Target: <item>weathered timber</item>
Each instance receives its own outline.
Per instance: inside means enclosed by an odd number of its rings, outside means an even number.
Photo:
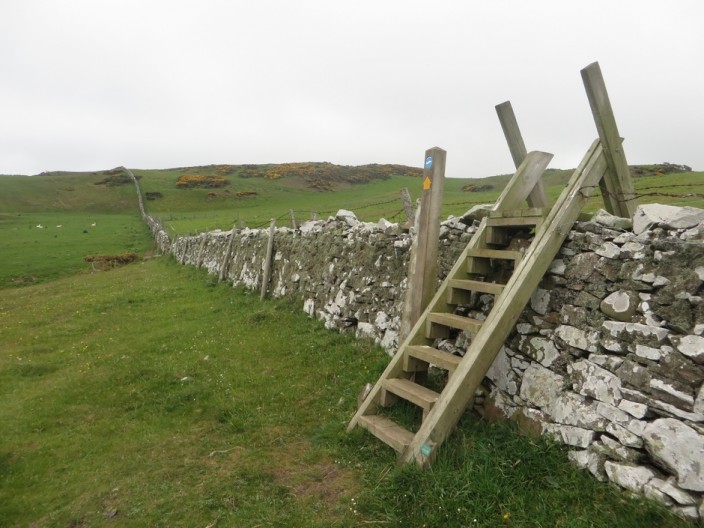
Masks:
[[[273,253],[276,219],[271,219],[267,248],[267,252],[264,264],[264,268],[261,288],[260,299],[261,301],[265,298],[271,274],[271,269]]]

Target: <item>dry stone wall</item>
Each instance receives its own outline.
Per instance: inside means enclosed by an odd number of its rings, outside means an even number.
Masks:
[[[591,221],[576,224],[495,361],[475,399],[475,408],[489,418],[512,418],[525,430],[551,435],[571,448],[570,459],[600,480],[608,480],[624,488],[662,502],[689,519],[704,518],[704,213],[703,209],[650,205],[639,207],[632,223],[600,211]],[[396,351],[411,237],[384,219],[375,224],[359,222],[351,212],[341,210],[334,218],[303,223],[298,229],[276,228],[270,293],[298,299],[307,313],[324,321],[326,326],[377,340],[389,353]],[[147,217],[162,252],[171,252],[181,263],[201,266],[235,284],[260,289],[269,230],[217,231],[170,240],[156,220]],[[469,213],[461,218],[450,218],[442,224],[440,239],[440,278],[447,273],[477,227],[477,217]],[[458,309],[479,318],[491,308],[492,297],[482,295]],[[455,340],[436,341],[435,346],[461,355],[471,336],[460,334]]]

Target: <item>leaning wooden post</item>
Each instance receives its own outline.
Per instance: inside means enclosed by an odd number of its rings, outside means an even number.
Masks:
[[[220,267],[219,278],[220,282],[224,280],[227,275],[228,270],[231,257],[235,232],[237,228],[236,223],[232,228],[230,234],[227,247]]]
[[[295,216],[294,210],[291,207],[290,212],[290,214],[292,229],[297,229],[296,221]]]
[[[496,106],[495,108],[511,154],[515,167],[518,168],[528,154],[513,110],[509,100]],[[527,200],[529,207],[550,207],[542,180],[540,178],[528,196]]]
[[[270,279],[273,251],[275,229],[276,219],[271,219],[266,259],[264,263],[263,277],[260,296],[260,300],[264,300]]]
[[[203,260],[204,251],[207,241],[208,233],[206,232],[201,234],[202,239],[200,244],[196,262],[195,266],[196,268],[200,268],[202,264]]]
[[[444,185],[444,176],[446,160],[446,150],[435,147],[426,151],[422,184],[421,204],[417,219],[418,229],[416,235],[417,239],[416,253],[413,262],[409,262],[409,273],[403,317],[401,325],[400,342],[415,324],[434,295],[437,288],[438,272],[438,266],[437,261],[441,210]]]
[[[611,105],[600,68],[598,62],[594,62],[580,71],[606,159],[608,170],[600,182],[600,186],[605,206],[609,213],[626,218],[633,218],[637,204],[632,179]]]
[[[415,226],[415,218],[416,214],[413,207],[410,193],[407,187],[400,190],[403,206],[407,219],[410,226]]]

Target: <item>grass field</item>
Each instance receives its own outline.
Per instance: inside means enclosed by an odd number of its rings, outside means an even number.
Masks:
[[[382,350],[370,343],[328,331],[285,300],[259,302],[258,296],[220,283],[200,270],[179,266],[169,257],[150,258],[112,271],[92,272],[82,255],[134,251],[149,258],[152,245],[148,231],[138,220],[133,187],[95,187],[92,175],[75,176],[74,191],[60,191],[61,181],[41,180],[0,181],[0,197],[11,184],[19,201],[2,202],[0,241],[4,258],[0,260],[0,503],[0,527],[176,526],[193,527],[346,527],[371,526],[482,527],[681,527],[689,525],[655,505],[638,501],[570,466],[563,448],[548,441],[523,437],[508,424],[488,424],[468,414],[442,450],[432,472],[394,466],[394,452],[360,429],[345,434],[345,426],[356,406],[356,394],[365,382],[374,381],[389,359]],[[55,192],[75,193],[71,203],[56,204]],[[93,197],[89,210],[81,210],[81,192]],[[20,283],[10,279],[31,274],[38,278]],[[22,183],[28,183],[30,197],[23,197]]]
[[[135,174],[142,176],[141,184],[143,192],[160,192],[163,198],[146,202],[150,212],[164,220],[165,227],[173,234],[193,233],[215,229],[228,229],[240,221],[249,227],[260,227],[268,225],[271,218],[278,218],[277,225],[290,226],[290,209],[294,210],[297,222],[308,220],[314,210],[323,219],[342,208],[354,211],[361,220],[376,221],[382,217],[392,221],[405,221],[399,190],[408,187],[414,200],[421,194],[421,179],[404,176],[393,176],[387,180],[377,181],[362,185],[343,186],[334,192],[317,192],[305,188],[299,180],[291,179],[268,180],[260,178],[231,178],[231,184],[225,189],[176,189],[176,181],[182,172],[178,170],[162,171],[144,171],[134,170]],[[658,176],[635,178],[636,191],[643,195],[638,203],[667,203],[704,207],[704,172],[685,172]],[[474,205],[494,202],[510,176],[503,175],[478,180],[460,179],[446,179],[442,217],[462,214]],[[554,202],[571,176],[571,171],[558,170],[547,172],[543,178],[549,198]],[[598,192],[587,204],[585,211],[594,211],[604,206]],[[477,192],[464,191],[463,186],[472,185],[493,187],[488,190]],[[255,192],[255,196],[236,198],[235,192]],[[207,175],[211,169],[205,168],[201,172]]]

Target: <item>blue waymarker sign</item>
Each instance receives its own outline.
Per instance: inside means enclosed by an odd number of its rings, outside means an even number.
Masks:
[[[428,156],[425,160],[425,168],[427,169],[431,169],[433,164],[433,160],[432,156]]]

